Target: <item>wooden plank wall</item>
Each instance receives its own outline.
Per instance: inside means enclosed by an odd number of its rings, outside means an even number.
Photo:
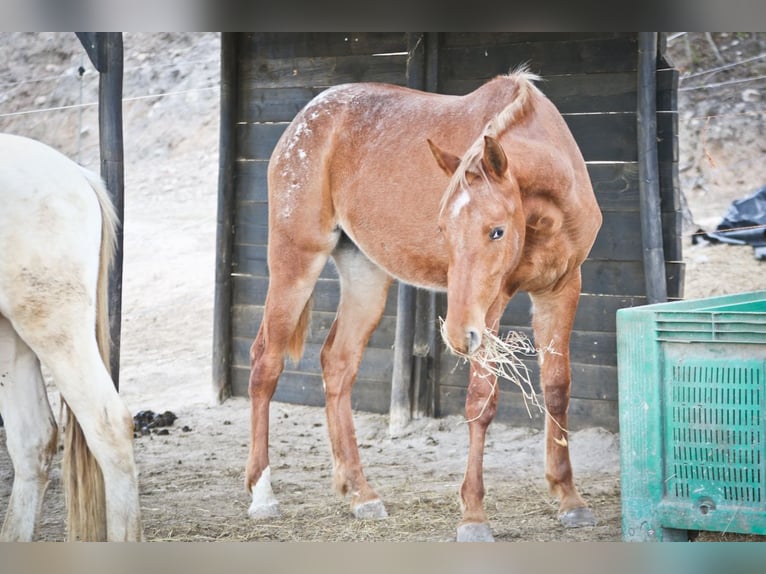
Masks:
[[[405,33],[249,33],[237,35],[239,102],[236,141],[234,243],[232,258],[233,283],[232,306],[232,349],[231,376],[232,394],[246,396],[249,374],[249,348],[260,324],[268,282],[266,255],[267,233],[267,195],[266,172],[270,154],[279,137],[298,111],[316,95],[329,86],[346,82],[376,81],[405,85],[407,39]],[[318,353],[333,321],[339,297],[337,275],[332,263],[328,263],[321,276],[315,291],[314,311],[304,356],[296,366],[288,360],[275,395],[274,400],[312,405],[325,405]],[[396,314],[396,288],[391,288],[385,313],[367,348],[354,389],[352,399],[354,408],[384,413],[388,411]]]
[[[618,423],[615,324],[616,309],[646,303],[640,232],[636,131],[637,35],[633,33],[445,33],[438,35],[438,91],[463,95],[494,76],[528,61],[530,70],[544,77],[540,87],[559,108],[583,151],[605,222],[584,269],[583,292],[572,339],[573,385],[570,422],[573,429],[597,425],[616,431]],[[406,65],[406,34],[260,33],[238,35],[239,101],[237,136],[235,223],[233,262],[232,349],[232,393],[246,396],[249,365],[248,350],[259,324],[268,281],[266,261],[267,221],[266,168],[273,145],[299,109],[326,87],[348,81],[381,81],[404,85]],[[669,296],[680,297],[683,283],[680,242],[681,223],[677,179],[676,71],[669,69],[658,72],[658,120],[663,215]],[[303,359],[295,366],[288,362],[274,399],[313,405],[324,405],[318,354],[332,321],[338,297],[337,278],[329,263],[317,287],[312,327]],[[388,411],[396,308],[396,286],[390,292],[385,314],[368,347],[353,393],[354,408],[379,412]],[[440,354],[439,415],[462,413],[468,377],[466,368],[445,352]],[[503,380],[497,420],[540,427],[544,421],[538,412],[529,417],[518,389]],[[502,330],[521,330],[531,337],[529,300],[525,293],[513,299],[502,320]],[[440,314],[444,316],[445,297],[439,296]],[[537,377],[536,363],[529,362],[534,381]]]

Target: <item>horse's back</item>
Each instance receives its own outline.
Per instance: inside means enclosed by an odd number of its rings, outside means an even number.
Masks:
[[[71,225],[72,229],[82,226],[93,213],[98,214],[98,202],[85,171],[76,163],[58,151],[36,140],[9,134],[0,134],[0,196],[4,208],[0,214],[5,224],[21,223],[38,231],[49,230],[48,234],[53,234],[57,216],[66,222],[79,221],[80,225]]]
[[[341,228],[368,257],[400,280],[438,289],[446,283],[447,254],[435,223],[449,179],[437,165],[427,145],[428,139],[461,156],[476,140],[490,121],[506,109],[533,80],[528,74],[500,76],[463,96],[427,93],[398,86],[373,83],[346,84],[329,88],[305,106],[288,127],[274,149],[269,168],[270,233],[297,236],[300,230],[321,230],[329,243],[332,230]],[[595,200],[579,149],[558,110],[537,88],[530,88],[527,104],[519,120],[511,124],[505,139],[516,147],[507,151],[518,181],[561,195],[554,202],[568,212],[594,208]],[[400,252],[389,247],[392,242],[406,243],[410,265],[402,266]]]
[[[461,156],[492,119],[514,100],[522,83],[531,81],[529,74],[498,76],[471,92],[461,96],[430,93],[394,85],[378,83],[343,84],[327,89],[305,106],[282,135],[271,157],[269,178],[284,185],[287,179],[292,193],[308,178],[333,178],[334,185],[349,189],[375,189],[379,183],[389,193],[404,190],[410,194],[415,188],[421,200],[430,195],[441,197],[447,181],[433,160],[426,139],[445,146],[448,151]],[[509,130],[517,135],[516,142],[528,142],[534,155],[548,156],[552,148],[565,153],[573,166],[583,163],[578,148],[557,108],[539,90],[532,88],[529,111],[520,123]],[[525,150],[509,150],[510,155],[523,155]],[[400,198],[388,196],[392,203]]]
[[[46,298],[63,302],[69,297],[91,300],[98,271],[98,257],[101,235],[101,211],[98,199],[83,169],[64,155],[42,143],[20,136],[0,134],[0,205],[0,253],[7,255],[0,258],[0,314],[19,320],[23,311],[32,309],[29,293],[35,292],[41,301]]]
[[[416,145],[424,146],[426,137],[436,139],[449,137],[459,148],[463,139],[466,144],[480,132],[484,123],[506,103],[484,95],[488,91],[486,86],[463,96],[457,96],[425,92],[397,85],[367,82],[337,85],[327,89],[316,97],[301,110],[279,142],[275,155],[295,151],[296,142],[309,139],[331,141],[335,146],[357,154],[378,150],[386,155],[406,157],[409,140],[417,140]]]

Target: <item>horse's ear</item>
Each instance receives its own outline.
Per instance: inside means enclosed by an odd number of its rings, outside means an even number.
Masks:
[[[508,164],[507,157],[500,143],[495,139],[489,136],[484,136],[485,147],[484,145],[483,163],[486,171],[498,179],[502,179],[508,168]]]
[[[452,176],[457,169],[461,161],[459,157],[452,154],[441,149],[429,139],[427,139],[428,144],[432,153],[438,164],[441,168],[448,176]]]

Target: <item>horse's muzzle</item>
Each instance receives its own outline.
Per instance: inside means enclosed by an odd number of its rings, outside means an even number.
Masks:
[[[481,345],[482,341],[482,337],[480,332],[476,329],[471,329],[469,328],[466,333],[467,353],[469,356],[474,354],[478,350]]]
[[[480,347],[482,343],[482,334],[479,329],[471,327],[450,331],[445,322],[442,326],[442,335],[445,342],[452,352],[459,355],[470,356],[474,354]]]

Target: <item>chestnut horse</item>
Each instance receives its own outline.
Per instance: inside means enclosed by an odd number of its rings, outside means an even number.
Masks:
[[[107,306],[108,269],[113,255],[117,218],[100,179],[50,147],[25,137],[0,134],[0,361],[0,411],[4,421],[7,447],[14,467],[14,481],[0,539],[29,541],[33,538],[48,480],[49,469],[58,446],[58,428],[48,400],[40,362],[47,366],[67,408],[63,477],[68,509],[68,536],[70,540],[136,540],[141,538],[137,477],[133,448],[133,419],[118,395],[108,370],[110,347]]]
[[[323,91],[296,116],[275,147],[268,170],[269,212],[268,260],[270,280],[262,322],[251,349],[251,444],[245,480],[253,499],[248,513],[255,518],[279,515],[279,507],[271,489],[268,451],[269,407],[287,353],[297,360],[302,352],[314,286],[327,260],[332,256],[340,278],[341,295],[337,314],[321,352],[327,422],[334,463],[334,485],[341,494],[351,494],[351,509],[357,517],[386,517],[384,505],[363,474],[352,420],[351,391],[366,343],[381,317],[392,278],[423,288],[446,291],[448,308],[442,335],[450,349],[470,355],[480,347],[485,327],[495,331],[508,301],[519,289],[530,293],[534,308],[533,327],[537,348],[557,350],[540,356],[541,382],[547,412],[545,473],[551,490],[560,500],[560,521],[567,526],[594,525],[595,519],[574,485],[566,435],[570,385],[569,341],[581,286],[581,267],[600,229],[601,217],[582,155],[558,110],[533,83],[538,78],[522,70],[495,78],[466,96],[438,95],[390,85],[368,83],[341,85]],[[460,494],[463,512],[457,540],[492,540],[483,505],[483,452],[486,430],[496,411],[497,386],[487,384],[487,373],[473,365],[465,406],[469,429],[469,456]]]

